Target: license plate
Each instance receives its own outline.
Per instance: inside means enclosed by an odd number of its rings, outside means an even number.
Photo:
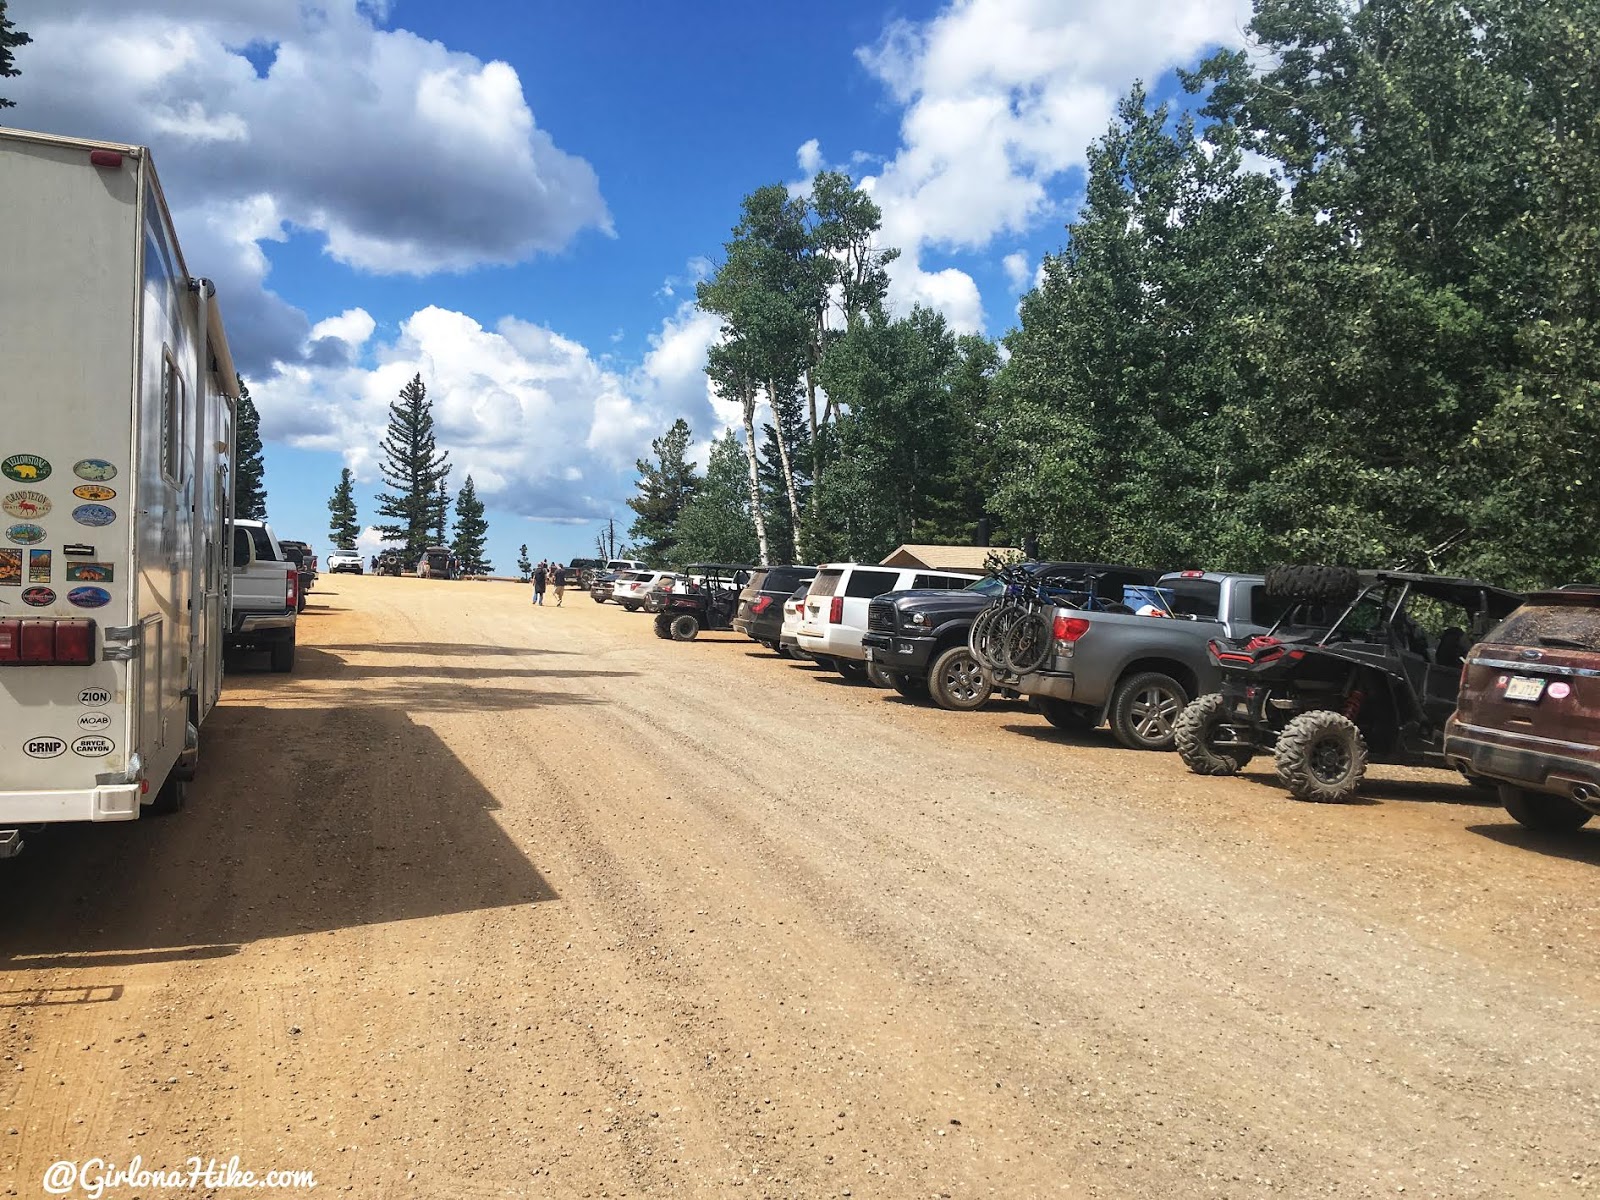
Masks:
[[[1508,700],[1535,702],[1542,697],[1546,681],[1540,678],[1521,676],[1512,676],[1508,682],[1504,693]]]
[[[875,661],[875,649],[867,646],[865,649],[865,661],[870,663]]]

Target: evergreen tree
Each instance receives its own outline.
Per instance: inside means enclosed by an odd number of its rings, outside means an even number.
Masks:
[[[266,520],[267,513],[264,480],[263,447],[259,432],[259,415],[241,375],[238,379],[239,399],[237,411],[236,450],[237,459],[234,506],[237,519]]]
[[[687,422],[679,417],[664,435],[651,442],[656,461],[638,460],[637,465],[640,477],[636,485],[638,494],[626,502],[637,515],[628,532],[644,561],[655,563],[675,563],[676,525],[684,507],[694,494],[700,482],[687,456],[692,434]]]
[[[447,529],[450,501],[446,478],[440,477],[437,494],[432,511],[432,528],[433,544],[443,546],[448,544]]]
[[[485,505],[477,498],[473,477],[468,474],[456,498],[457,523],[452,548],[465,574],[487,574],[492,567],[484,556],[488,527],[485,517]]]
[[[517,565],[521,581],[525,583],[531,579],[533,564],[529,555],[527,544],[522,544],[519,548],[519,554]]]
[[[398,402],[390,405],[389,430],[381,445],[384,457],[380,467],[384,480],[393,491],[376,496],[379,515],[395,519],[390,524],[377,526],[387,542],[399,543],[408,563],[417,560],[437,529],[441,532],[437,544],[443,544],[442,529],[446,514],[440,500],[449,469],[447,452],[437,450],[433,429],[433,418],[425,387],[419,373],[400,390]]]
[[[706,476],[693,497],[685,506],[676,526],[678,564],[694,561],[753,562],[759,549],[756,528],[750,509],[746,454],[734,430],[729,429],[714,440],[710,451]]]
[[[33,40],[28,34],[16,29],[6,15],[7,0],[0,0],[0,78],[10,78],[21,74],[14,64],[12,50],[29,43]],[[0,96],[0,108],[14,107],[14,102]]]
[[[344,468],[328,505],[330,513],[330,537],[336,549],[353,550],[360,533],[360,528],[353,490],[353,476],[350,468]]]

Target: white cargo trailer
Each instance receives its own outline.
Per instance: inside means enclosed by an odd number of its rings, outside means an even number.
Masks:
[[[188,274],[148,149],[0,129],[0,226],[7,240],[0,275],[0,686],[0,857],[20,849],[20,830],[50,822],[132,820],[147,808],[176,809],[198,762],[200,724],[220,694],[232,561],[232,479],[237,379],[210,282]]]

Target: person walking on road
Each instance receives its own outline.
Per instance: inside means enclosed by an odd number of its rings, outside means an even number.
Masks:
[[[567,570],[558,562],[554,567],[552,573],[557,607],[562,606],[567,579]]]
[[[533,574],[533,582],[534,592],[533,603],[538,606],[543,606],[548,577],[548,573],[545,565],[542,561]]]

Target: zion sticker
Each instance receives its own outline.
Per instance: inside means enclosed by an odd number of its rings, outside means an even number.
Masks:
[[[0,473],[9,479],[20,482],[35,482],[45,480],[51,473],[51,464],[44,458],[31,454],[17,454],[0,461]]]
[[[21,587],[23,567],[23,551],[10,548],[0,548],[0,585]]]

